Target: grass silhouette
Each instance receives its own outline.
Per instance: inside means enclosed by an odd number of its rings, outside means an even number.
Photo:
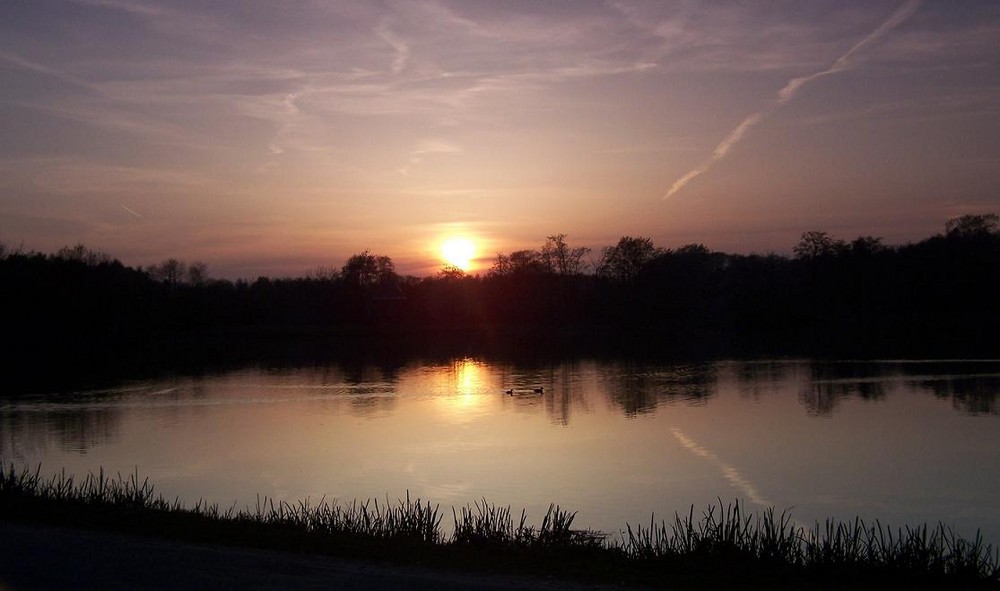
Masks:
[[[351,501],[287,502],[258,496],[254,507],[222,507],[199,500],[191,508],[157,494],[152,484],[137,473],[110,476],[102,470],[79,480],[62,472],[45,478],[40,467],[16,469],[12,463],[7,469],[0,465],[0,519],[54,524],[147,534],[202,543],[235,545],[490,572],[503,572],[686,589],[738,585],[742,588],[883,588],[888,585],[921,588],[1000,589],[1000,555],[978,535],[972,541],[959,537],[946,525],[890,528],[876,522],[826,520],[810,529],[795,524],[788,512],[747,512],[739,502],[712,504],[699,514],[693,508],[668,520],[643,526],[627,525],[618,536],[572,527],[576,514],[551,504],[540,526],[529,525],[523,509],[516,520],[510,508],[483,500],[451,511],[455,526],[450,534],[443,532],[440,507],[419,499]]]

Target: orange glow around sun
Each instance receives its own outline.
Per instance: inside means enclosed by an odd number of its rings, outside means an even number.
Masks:
[[[441,255],[445,263],[458,268],[464,271],[470,271],[476,252],[476,248],[474,243],[471,239],[463,237],[454,237],[445,240],[441,246]]]

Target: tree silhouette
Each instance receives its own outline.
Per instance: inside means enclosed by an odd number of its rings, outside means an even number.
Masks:
[[[351,256],[339,269],[321,269],[301,279],[208,280],[206,265],[169,259],[141,271],[79,244],[48,255],[3,247],[0,253],[0,324],[11,342],[21,343],[18,360],[44,359],[57,346],[70,358],[81,351],[109,350],[182,337],[190,344],[192,332],[211,328],[214,335],[263,333],[272,330],[319,330],[347,341],[370,331],[379,338],[389,335],[420,346],[463,341],[520,349],[531,338],[530,350],[561,346],[662,351],[669,347],[732,345],[752,354],[771,346],[776,353],[920,354],[946,350],[948,354],[1000,354],[995,336],[1000,329],[1000,221],[995,214],[979,214],[949,220],[945,232],[916,243],[889,247],[870,235],[846,242],[819,231],[805,232],[795,249],[795,256],[724,254],[694,243],[672,250],[657,248],[649,238],[625,236],[604,251],[593,275],[581,274],[583,250],[567,246],[565,234],[550,235],[541,249],[498,253],[496,264],[484,277],[467,275],[452,266],[423,279],[397,277],[391,258],[366,251]]]
[[[1000,217],[994,213],[987,214],[969,214],[949,220],[946,224],[946,235],[950,238],[973,238],[989,236],[998,234],[998,228],[1000,228]]]
[[[186,266],[183,261],[173,258],[169,258],[157,265],[153,265],[147,268],[147,272],[155,280],[170,286],[176,286],[180,284],[185,275],[186,270]]]
[[[571,248],[565,242],[566,234],[557,234],[548,237],[546,242],[541,251],[541,260],[550,271],[562,275],[575,275],[582,274],[584,270],[583,257],[591,250],[585,247]]]
[[[175,288],[180,285],[202,286],[209,282],[209,277],[206,263],[198,261],[188,265],[182,260],[174,258],[169,258],[156,265],[151,265],[146,268],[146,272],[153,280]],[[78,246],[73,249],[74,256],[82,246]],[[91,255],[84,255],[91,258]]]
[[[371,286],[381,281],[395,278],[395,267],[390,257],[376,255],[367,250],[361,253],[353,255],[348,259],[342,268],[341,274],[348,283],[358,286]]]
[[[517,276],[539,275],[549,272],[549,268],[544,261],[540,252],[534,250],[526,249],[511,252],[508,256],[497,252],[497,258],[489,273],[492,276],[504,277]]]
[[[439,272],[438,277],[442,279],[451,280],[461,279],[467,276],[464,270],[452,264],[445,264]]]
[[[188,266],[186,274],[187,276],[187,284],[194,286],[203,286],[208,280],[207,264],[200,261],[196,261]]]
[[[812,260],[832,257],[838,255],[846,250],[846,244],[843,240],[836,239],[830,236],[824,231],[807,231],[802,234],[799,243],[792,249],[798,259]]]
[[[341,269],[323,265],[320,265],[306,273],[306,278],[323,282],[334,282],[341,278]]]
[[[602,257],[596,269],[597,275],[625,282],[630,282],[638,276],[644,265],[663,252],[663,251],[655,246],[649,237],[639,237],[623,236],[615,246],[603,248]]]
[[[72,247],[66,246],[58,250],[54,256],[55,258],[70,261],[76,261],[91,266],[95,266],[104,263],[109,263],[113,260],[111,256],[103,252],[90,249],[81,243],[79,243]]]
[[[885,252],[889,249],[883,244],[881,238],[868,235],[859,237],[849,243],[849,250],[852,255],[859,256],[869,256]]]

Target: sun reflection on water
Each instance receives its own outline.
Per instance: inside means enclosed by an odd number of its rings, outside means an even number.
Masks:
[[[456,381],[459,391],[464,393],[481,392],[485,387],[487,380],[487,372],[482,363],[467,359],[455,362]]]
[[[492,381],[490,371],[480,362],[470,359],[462,359],[454,362],[451,371],[441,376],[449,381],[438,390],[446,394],[438,399],[443,406],[443,410],[452,416],[462,416],[481,411],[483,406],[488,402]]]

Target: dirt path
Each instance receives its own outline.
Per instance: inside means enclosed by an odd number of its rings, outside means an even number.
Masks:
[[[193,545],[137,536],[0,522],[0,591],[16,591],[50,589],[166,590],[171,589],[311,590],[315,589],[488,590],[505,591],[535,589],[615,589],[607,586],[574,585],[563,582],[484,574],[472,575],[445,571],[258,550]]]

